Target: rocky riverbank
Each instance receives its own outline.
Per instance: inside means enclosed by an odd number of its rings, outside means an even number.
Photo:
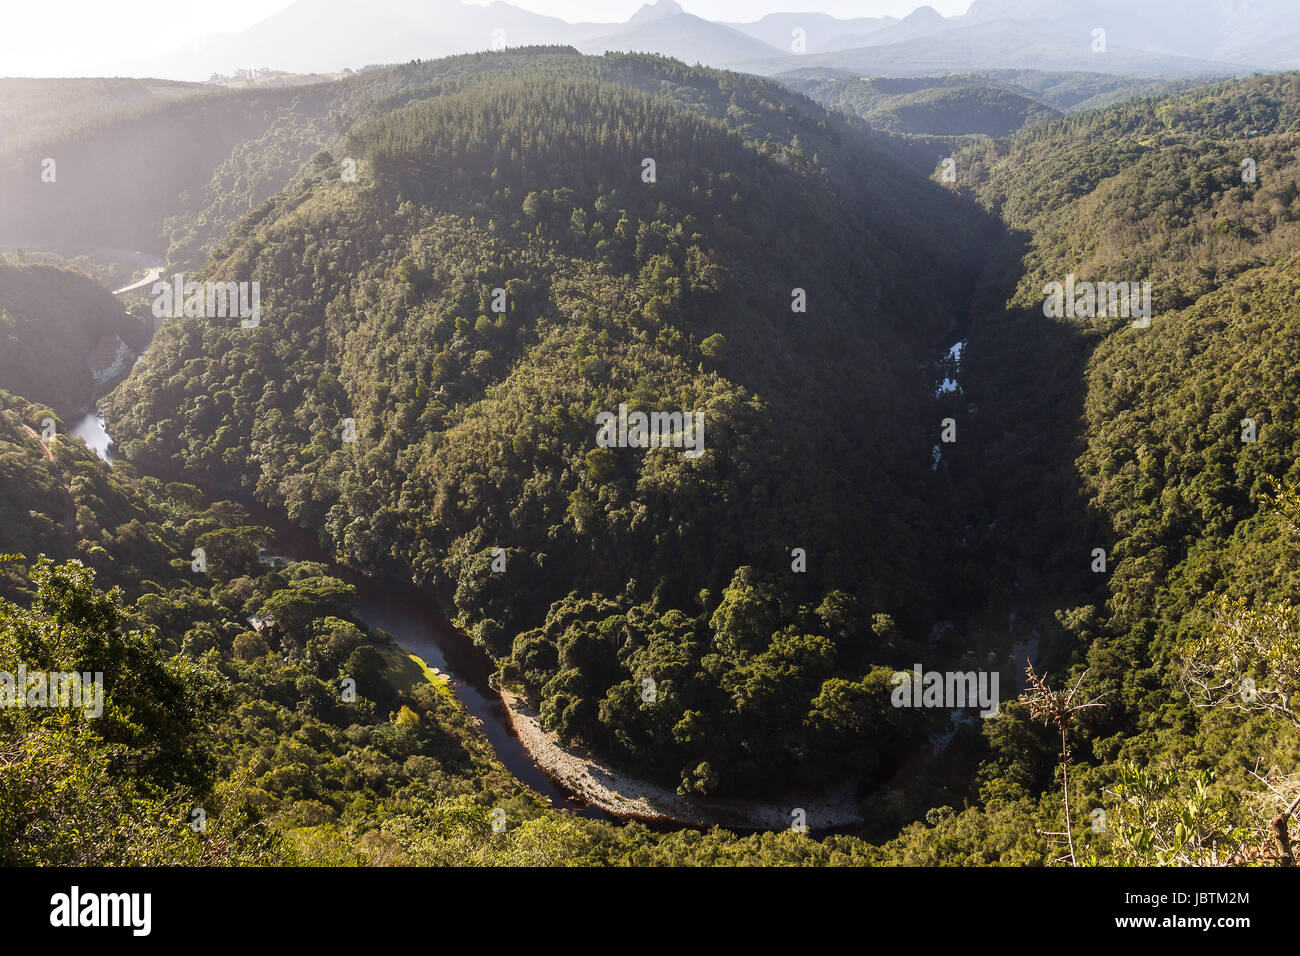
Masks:
[[[800,822],[795,810],[803,810],[802,820],[810,829],[819,831],[856,825],[863,819],[864,809],[849,783],[825,794],[792,794],[782,802],[761,802],[739,798],[717,799],[686,798],[669,789],[604,766],[579,747],[562,745],[554,735],[541,727],[538,712],[521,697],[507,690],[499,691],[516,735],[537,764],[566,788],[605,811],[618,816],[693,826],[718,826],[737,829],[782,830]]]

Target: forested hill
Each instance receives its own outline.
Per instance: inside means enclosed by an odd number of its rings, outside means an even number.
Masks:
[[[1021,130],[1042,125],[1064,114],[1077,114],[1136,99],[1168,95],[1195,85],[1194,81],[1177,81],[1076,72],[1053,73],[1031,70],[999,70],[916,77],[864,77],[841,71],[814,68],[792,71],[778,77],[783,83],[830,107],[861,118],[884,135],[877,141],[925,168],[980,140],[1009,136]]]
[[[1031,249],[1017,302],[1027,304],[1040,297],[1044,278],[1076,264],[1082,279],[1101,266],[1144,275],[1155,283],[1156,309],[1181,308],[1248,266],[1263,264],[1295,245],[1298,197],[1294,151],[1300,126],[1300,75],[1284,74],[1194,90],[1161,99],[1149,99],[1063,119],[1005,140],[976,144],[957,157],[959,179],[1012,228],[1025,234]]]
[[[874,130],[881,131],[877,141],[925,170],[971,142],[990,136],[1004,136],[1060,115],[1025,89],[999,83],[978,75],[956,75],[942,78],[890,79],[867,79],[855,77],[813,78],[787,77],[784,82],[821,103],[864,119]]]
[[[1060,114],[1056,110],[1024,89],[975,75],[910,79],[865,79],[853,77],[786,79],[787,83],[818,101],[861,117],[875,128],[894,133],[942,136],[965,136],[979,134],[996,137],[1009,135],[1026,126],[1037,125]]]
[[[167,322],[135,376],[107,402],[115,436],[128,456],[180,467],[285,509],[356,565],[441,586],[472,635],[504,665],[505,679],[539,699],[546,724],[646,774],[705,793],[886,772],[917,728],[903,726],[878,690],[942,603],[932,539],[930,448],[941,429],[929,363],[959,317],[989,226],[976,213],[872,145],[855,124],[767,81],[635,55],[536,62],[407,97],[352,127],[344,146],[242,221],[212,254],[205,279],[261,282],[261,326],[189,318]],[[598,447],[597,414],[630,410],[703,413],[702,451]],[[655,704],[641,706],[646,679],[658,687]]]

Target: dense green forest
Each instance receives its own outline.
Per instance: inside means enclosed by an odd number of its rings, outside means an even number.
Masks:
[[[1078,696],[1106,703],[1080,717],[1069,742],[1086,808],[1104,803],[1136,765],[1171,777],[1141,782],[1170,800],[1188,797],[1196,773],[1215,774],[1212,798],[1238,814],[1265,789],[1254,770],[1288,793],[1298,753],[1293,711],[1270,712],[1232,694],[1246,678],[1294,693],[1294,655],[1276,626],[1244,625],[1256,608],[1278,607],[1283,620],[1297,585],[1296,550],[1285,507],[1269,506],[1276,483],[1300,479],[1300,449],[1294,429],[1297,382],[1296,185],[1300,76],[1247,79],[1074,116],[956,154],[964,192],[1007,224],[1008,232],[972,314],[962,388],[978,405],[963,443],[947,456],[968,529],[965,575],[979,593],[1011,595],[983,615],[991,628],[1017,609],[1043,629],[1044,658],[1070,686],[1086,672]],[[1146,329],[1119,317],[1046,319],[1044,285],[1073,273],[1081,280],[1152,282],[1153,317]],[[1028,761],[1004,730],[989,722],[985,793],[1043,787],[1050,778],[1043,756]],[[1219,678],[1228,689],[1211,708],[1196,679],[1197,666],[1220,633],[1254,633],[1261,643],[1218,661]],[[1001,297],[1010,276],[1019,277],[1009,302]]]
[[[150,865],[323,865],[744,864],[859,865],[880,858],[879,850],[851,836],[811,839],[793,832],[738,837],[724,831],[655,833],[638,824],[619,826],[551,811],[503,768],[461,704],[434,678],[413,667],[382,632],[371,632],[351,613],[355,590],[322,565],[300,560],[274,572],[258,564],[256,547],[270,535],[232,501],[206,502],[198,487],[141,476],[128,464],[109,468],[78,440],[56,437],[46,446],[25,427],[51,412],[0,392],[0,469],[4,476],[2,549],[43,555],[29,562],[10,552],[0,562],[0,658],[6,670],[101,672],[106,699],[99,719],[69,708],[0,708],[5,773],[0,774],[0,858],[5,864]],[[208,570],[196,575],[190,557],[196,544],[207,551]],[[247,622],[250,617],[275,618],[274,626],[254,630]],[[68,499],[75,503],[76,525],[62,526]],[[345,678],[356,682],[352,701],[340,692]]]
[[[355,565],[442,588],[473,637],[504,665],[504,678],[539,700],[548,726],[676,787],[712,794],[887,771],[915,732],[869,698],[873,672],[929,626],[935,595],[916,531],[927,525],[928,450],[939,421],[914,368],[953,323],[966,275],[944,266],[939,236],[962,208],[811,102],[758,79],[693,70],[654,58],[616,57],[497,70],[460,92],[424,98],[355,126],[345,149],[363,163],[358,183],[344,181],[335,157],[318,156],[315,172],[244,220],[215,251],[204,276],[258,279],[275,318],[262,331],[203,320],[168,323],[132,382],[107,404],[127,457],[164,462],[276,504]],[[704,454],[596,447],[596,414],[619,407],[705,412]],[[646,677],[664,686],[656,714],[630,705]],[[498,578],[491,569],[494,548],[506,551],[509,569]],[[971,216],[972,235],[941,241],[972,246],[985,223]],[[862,752],[860,768],[834,757],[850,744]],[[344,419],[356,420],[357,442],[340,439]],[[656,182],[642,182],[643,157],[655,160]],[[807,312],[792,309],[794,289],[806,290]]]
[[[43,265],[0,264],[0,474],[0,661],[110,674],[114,719],[96,723],[73,711],[0,709],[4,744],[32,773],[0,776],[0,825],[8,862],[405,864],[1184,864],[1276,862],[1276,816],[1300,787],[1294,597],[1300,578],[1300,381],[1300,75],[1177,89],[1033,74],[916,80],[808,77],[790,85],[643,56],[541,48],[419,62],[298,89],[206,93],[31,132],[38,145],[0,146],[0,162],[30,163],[51,142],[63,143],[79,181],[5,213],[14,229],[92,209],[86,242],[161,248],[203,281],[260,283],[262,319],[170,317],[139,366],[102,404],[124,460],[109,469],[63,426],[82,403],[79,334],[147,334],[89,279]],[[510,775],[455,695],[357,615],[353,570],[432,592],[548,729],[615,768],[695,797],[779,798],[849,785],[871,809],[854,835],[649,829],[555,810]],[[891,707],[891,674],[921,661],[927,669],[993,669],[1004,688],[997,717],[950,722],[950,711]],[[1047,283],[1150,282],[1153,320],[1045,315]],[[597,421],[620,410],[703,414],[698,456],[678,447],[605,447]],[[103,189],[137,133],[173,125],[179,151],[158,163],[153,194]],[[303,559],[272,570],[257,560],[274,535],[249,515],[254,504],[281,512],[349,570]],[[936,396],[942,355],[960,340],[960,386]],[[209,127],[222,148],[179,147],[190,122]],[[60,821],[76,819],[93,840],[60,842]],[[951,153],[957,176],[915,171]],[[77,753],[78,775],[45,792]]]

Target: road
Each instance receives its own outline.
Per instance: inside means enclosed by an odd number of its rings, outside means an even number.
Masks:
[[[149,270],[145,278],[119,289],[114,290],[113,294],[118,295],[137,290],[152,284],[161,278],[165,261],[156,255],[125,248],[105,248],[101,247],[90,249],[78,248],[74,251],[57,244],[42,241],[34,242],[11,241],[6,239],[0,239],[0,251],[15,250],[21,249],[32,252],[54,252],[70,257],[79,254],[96,255],[111,258],[131,260]]]
[[[113,291],[113,295],[119,295],[134,291],[151,285],[156,282],[161,278],[163,271],[162,267],[155,267],[150,269],[144,278],[132,284]]]

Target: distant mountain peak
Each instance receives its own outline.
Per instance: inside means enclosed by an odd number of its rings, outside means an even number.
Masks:
[[[684,9],[674,0],[657,0],[657,2],[644,4],[629,20],[629,24],[643,23],[667,18],[685,13]]]
[[[946,19],[932,7],[927,5],[918,7],[905,17],[901,22],[910,23],[941,21]]]

